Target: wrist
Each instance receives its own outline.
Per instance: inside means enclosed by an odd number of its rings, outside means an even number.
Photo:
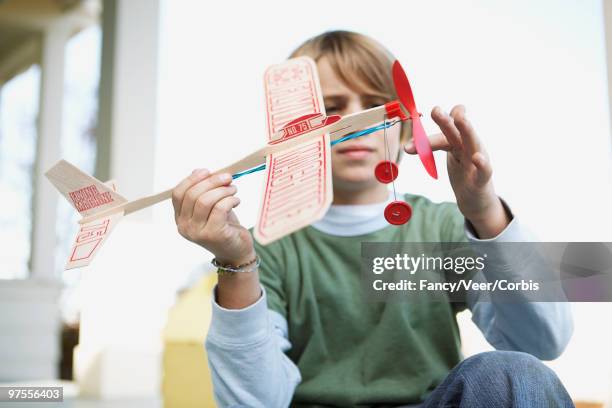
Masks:
[[[228,309],[242,309],[256,302],[261,296],[261,291],[258,272],[257,270],[246,273],[226,273],[218,275],[218,283],[217,287],[216,300],[219,305]]]
[[[489,207],[475,215],[470,216],[466,216],[466,218],[472,225],[479,238],[484,239],[492,238],[498,235],[507,227],[511,220],[511,216],[506,210],[500,199],[496,195],[494,202]]]
[[[225,257],[215,257],[217,262],[222,265],[227,265],[236,267],[250,262],[256,259],[256,254],[253,248],[251,250],[246,252],[246,253],[235,256]]]

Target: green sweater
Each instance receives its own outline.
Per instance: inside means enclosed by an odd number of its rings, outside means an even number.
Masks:
[[[307,227],[266,246],[256,245],[256,251],[261,256],[260,279],[267,292],[268,307],[284,316],[288,323],[289,340],[293,347],[286,353],[301,371],[302,379],[295,392],[292,407],[333,406],[380,406],[418,403],[442,381],[448,373],[461,359],[459,332],[455,314],[466,305],[446,302],[369,302],[362,296],[360,268],[361,242],[458,242],[467,240],[464,230],[464,218],[454,203],[435,204],[421,196],[405,195],[406,200],[414,207],[411,222],[401,226],[390,226],[369,234],[347,237],[329,235],[312,227]]]

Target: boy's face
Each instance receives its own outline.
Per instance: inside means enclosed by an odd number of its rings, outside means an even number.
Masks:
[[[386,130],[389,152],[385,155],[386,149],[382,130],[371,134],[346,141],[335,146],[331,149],[334,188],[340,188],[344,190],[361,190],[371,188],[381,184],[376,179],[374,173],[375,166],[381,161],[387,158],[394,161],[398,156],[400,145],[400,126],[396,125]],[[346,86],[336,75],[327,59],[323,56],[317,64],[319,76],[327,114],[330,115],[335,114],[343,116],[384,104],[388,101],[384,97],[355,91]]]

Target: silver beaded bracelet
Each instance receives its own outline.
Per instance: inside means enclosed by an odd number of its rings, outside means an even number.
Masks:
[[[260,258],[256,255],[253,260],[241,265],[236,266],[228,265],[223,265],[218,262],[214,257],[210,263],[215,267],[216,267],[219,274],[226,273],[234,273],[253,272],[257,269],[261,262]]]

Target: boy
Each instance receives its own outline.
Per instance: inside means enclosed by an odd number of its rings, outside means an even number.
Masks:
[[[369,303],[360,296],[360,242],[454,242],[470,240],[524,241],[519,224],[495,193],[488,157],[460,105],[447,114],[436,106],[431,115],[444,134],[431,140],[433,150],[446,150],[448,173],[458,204],[435,204],[420,196],[404,195],[413,207],[412,221],[402,226],[390,226],[382,216],[384,208],[391,198],[388,188],[374,178],[374,166],[385,158],[384,138],[378,133],[345,142],[332,149],[334,202],[323,219],[265,247],[255,244],[248,229],[242,227],[231,209],[240,204],[229,174],[210,176],[207,170],[197,170],[174,188],[173,201],[178,229],[181,235],[213,252],[217,264],[243,272],[222,271],[214,292],[213,315],[206,344],[217,402],[221,406],[275,407],[352,406],[400,406],[420,404],[427,406],[573,406],[556,375],[528,352],[542,359],[557,358],[569,340],[573,328],[567,303],[530,303],[499,305],[466,299],[466,303]],[[291,56],[307,55],[316,60],[327,114],[345,115],[397,99],[390,75],[393,58],[381,45],[361,34],[339,31],[325,33],[305,42]],[[491,344],[501,351],[480,354],[461,362],[460,343],[455,313],[469,306],[474,320]],[[414,146],[407,139],[407,130],[394,127],[386,131],[390,153],[399,160],[401,142],[407,154],[415,154]],[[496,268],[492,259],[486,272],[492,276],[504,273],[504,264]]]

